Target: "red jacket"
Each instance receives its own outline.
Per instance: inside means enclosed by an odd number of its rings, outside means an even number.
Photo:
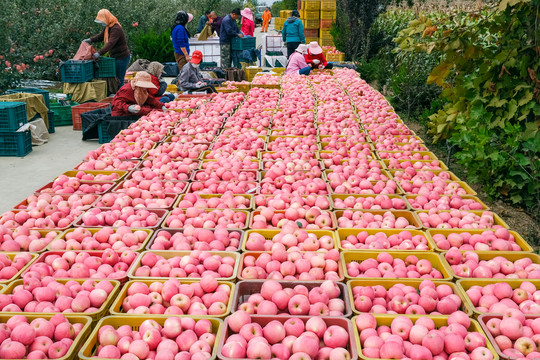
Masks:
[[[247,36],[254,36],[255,25],[254,22],[248,19],[244,19],[242,20],[241,31]]]
[[[322,64],[325,68],[327,64],[327,61],[323,53],[315,55],[314,54],[310,54],[309,49],[308,49],[305,55],[305,59],[307,64],[311,66],[313,68],[318,68],[318,66]],[[321,62],[318,64],[314,64],[312,60],[317,59]]]
[[[122,116],[145,115],[156,109],[161,109],[164,104],[160,102],[153,96],[149,95],[144,105],[142,105],[139,113],[135,114],[129,112],[127,108],[131,105],[135,105],[137,104],[134,97],[134,91],[132,88],[130,83],[127,83],[121,87],[116,94],[112,102],[112,112],[111,116]]]

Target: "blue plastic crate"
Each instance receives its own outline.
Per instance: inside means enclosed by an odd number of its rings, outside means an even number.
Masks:
[[[23,125],[27,123],[26,103],[22,102],[0,102],[0,132],[10,132],[15,131]]]
[[[95,70],[94,74],[95,78],[105,78],[116,77],[116,59],[108,57],[100,57],[97,63],[95,63]]]
[[[0,156],[24,157],[25,156],[32,151],[32,143],[30,131],[26,131],[22,132],[0,132]]]
[[[50,109],[50,102],[49,91],[37,88],[18,88],[14,89],[6,90],[6,94],[19,93],[26,93],[39,94],[43,95],[44,101],[48,109]]]
[[[232,39],[232,50],[246,50],[256,48],[256,38],[254,37],[244,37],[242,38],[236,37]]]
[[[53,111],[48,111],[48,125],[49,123],[48,132],[51,133],[55,133],[55,122],[54,124],[55,119],[55,115]]]
[[[82,83],[87,82],[93,79],[94,75],[94,62],[90,60],[81,61],[75,60],[69,60],[64,63],[60,66],[62,81],[68,83]]]

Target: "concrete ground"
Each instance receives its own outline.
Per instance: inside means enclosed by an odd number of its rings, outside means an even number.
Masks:
[[[46,184],[62,173],[71,170],[80,163],[88,151],[96,149],[100,146],[97,140],[82,141],[82,132],[73,130],[71,126],[56,127],[56,132],[50,135],[49,143],[39,146],[34,146],[31,153],[24,158],[10,157],[0,157],[0,213],[7,211],[38,189]]]
[[[71,170],[80,163],[89,150],[97,149],[100,145],[97,140],[81,141],[82,133],[74,130],[70,127],[57,127],[55,133],[50,135],[50,141],[42,146],[33,146],[33,151],[24,158],[10,157],[0,157],[0,213],[7,211],[38,189],[46,184],[62,173]],[[262,43],[261,26],[257,26],[255,30],[258,45]],[[272,22],[269,27],[268,34],[277,35]]]

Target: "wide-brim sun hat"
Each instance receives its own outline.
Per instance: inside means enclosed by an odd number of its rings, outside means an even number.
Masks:
[[[316,55],[320,54],[324,51],[322,49],[316,41],[312,41],[314,42],[310,42],[309,46],[309,50],[311,54]]]
[[[252,21],[253,21],[253,14],[251,9],[250,8],[246,8],[240,11],[242,17],[244,17]]]
[[[157,89],[157,87],[152,83],[150,74],[144,71],[140,71],[142,72],[137,72],[137,73],[134,78],[133,81],[134,86],[142,88],[148,88]]]
[[[192,21],[193,19],[193,15],[190,13],[188,13],[188,23]]]
[[[300,53],[303,54],[307,51],[308,47],[308,45],[304,44],[300,44],[295,51]]]

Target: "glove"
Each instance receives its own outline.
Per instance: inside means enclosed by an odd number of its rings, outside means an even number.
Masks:
[[[204,83],[200,81],[198,82],[194,85],[198,88],[200,88],[204,86]]]
[[[324,65],[320,64],[322,65],[319,65],[319,69],[324,69]]]
[[[163,106],[162,109],[164,112],[168,112],[170,110],[165,106]]]
[[[320,60],[316,59],[315,60],[314,58],[313,63],[317,65],[320,63]]]
[[[128,111],[131,113],[135,114],[139,112],[141,108],[140,107],[139,105],[131,105],[128,107]]]
[[[85,42],[90,43],[91,41],[91,39],[89,38],[85,39],[82,41]]]
[[[98,59],[100,56],[101,55],[97,52],[93,54],[93,58],[96,59]]]

